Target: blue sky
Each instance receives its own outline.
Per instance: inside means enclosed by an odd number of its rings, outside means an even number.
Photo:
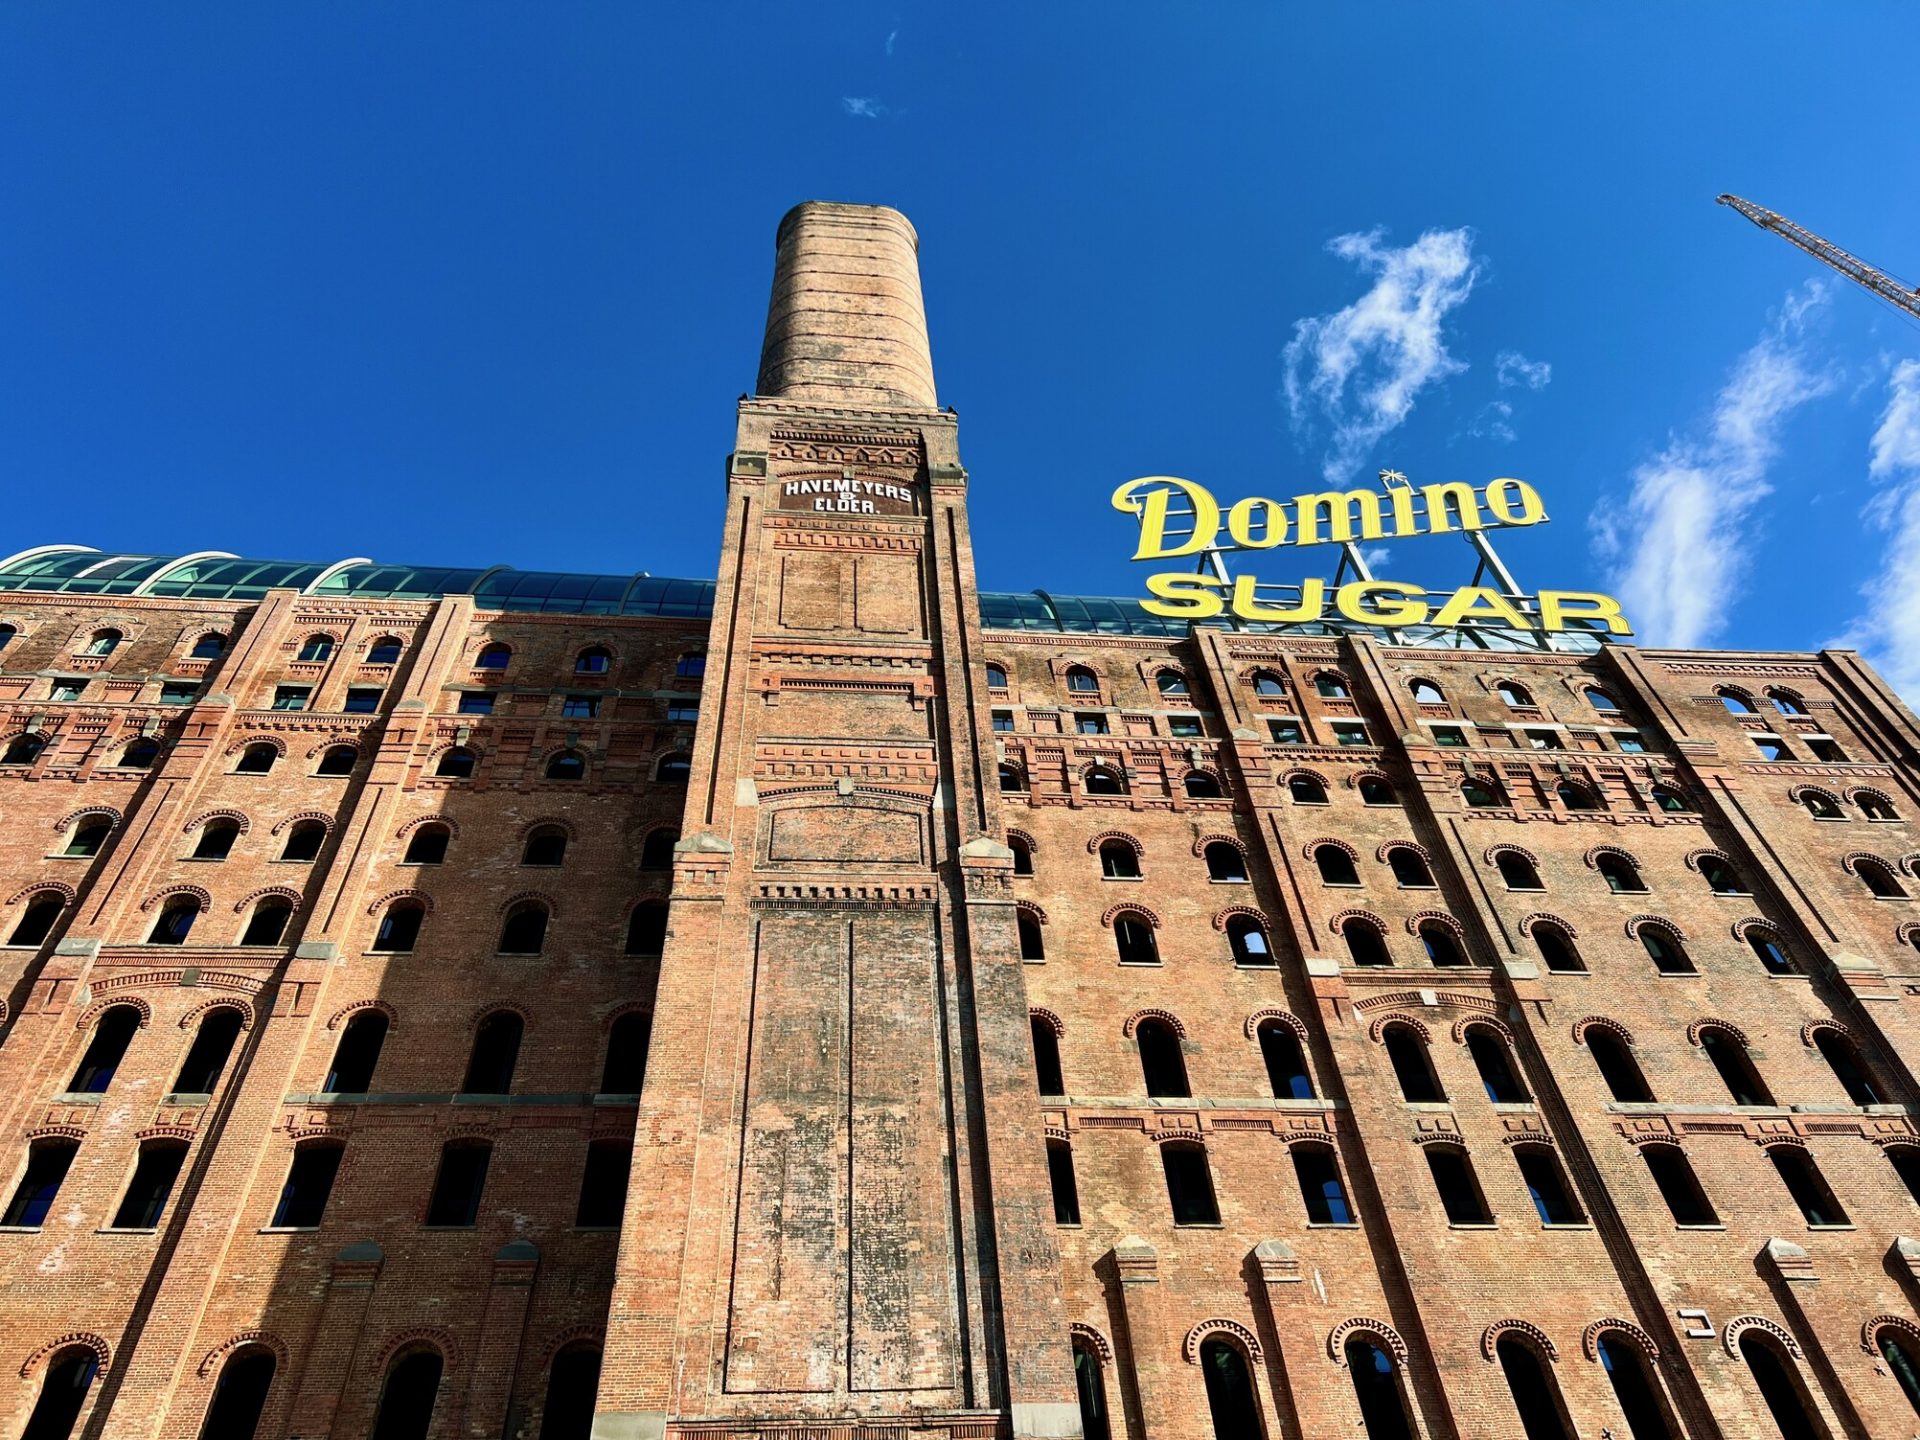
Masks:
[[[1920,329],[1712,201],[1726,189],[1781,210],[1880,265],[1920,279],[1920,148],[1907,99],[1920,18],[1910,6],[1215,5],[338,5],[0,6],[0,472],[9,495],[0,550],[59,540],[109,547],[712,575],[733,400],[753,382],[776,220],[803,197],[893,203],[918,226],[941,398],[959,409],[984,586],[1139,594],[1127,524],[1106,497],[1132,475],[1177,472],[1229,494],[1291,495],[1334,473],[1398,466],[1419,481],[1518,474],[1543,490],[1555,520],[1504,547],[1526,585],[1620,589],[1649,640],[1799,649],[1847,638],[1920,689],[1920,362]],[[1384,572],[1451,584],[1446,555],[1401,547]]]

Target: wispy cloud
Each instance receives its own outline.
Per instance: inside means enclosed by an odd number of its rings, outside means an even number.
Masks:
[[[1861,648],[1896,691],[1920,705],[1920,361],[1906,360],[1895,367],[1889,381],[1889,398],[1871,442],[1869,475],[1883,487],[1867,508],[1867,517],[1888,534],[1878,573],[1861,589],[1869,607],[1836,643]]]
[[[1631,493],[1623,502],[1607,501],[1591,522],[1597,552],[1612,566],[1613,584],[1646,644],[1698,647],[1717,634],[1742,583],[1755,508],[1771,491],[1768,474],[1785,420],[1801,406],[1833,389],[1834,380],[1810,356],[1806,333],[1810,315],[1828,301],[1827,289],[1818,280],[1789,295],[1761,338],[1734,363],[1705,426],[1699,433],[1672,437],[1664,449],[1635,468]]]
[[[1518,436],[1512,424],[1514,408],[1509,402],[1497,400],[1484,405],[1469,424],[1465,433],[1471,437],[1491,439],[1501,443],[1512,443]]]
[[[884,43],[885,54],[890,58],[894,55],[896,43],[900,33],[899,29],[895,28],[889,32]]]
[[[842,97],[843,110],[850,117],[869,119],[879,119],[892,112],[876,97]]]
[[[1304,438],[1325,426],[1330,442],[1322,467],[1328,481],[1344,481],[1378,441],[1405,421],[1422,389],[1468,368],[1448,352],[1442,330],[1448,315],[1466,300],[1481,272],[1469,229],[1428,231],[1407,247],[1386,245],[1383,230],[1343,235],[1329,241],[1328,250],[1375,277],[1371,289],[1340,311],[1299,320],[1285,352],[1285,392],[1293,428]]]
[[[1501,351],[1496,357],[1495,365],[1497,382],[1501,389],[1520,387],[1535,391],[1545,388],[1551,381],[1551,364],[1544,361],[1532,361],[1518,351]]]

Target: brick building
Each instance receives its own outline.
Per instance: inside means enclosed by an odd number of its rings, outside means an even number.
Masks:
[[[1920,782],[1914,717],[1852,653],[1525,652],[1397,647],[1386,634],[1187,629],[1124,602],[977,593],[954,416],[937,405],[910,226],[890,210],[808,204],[783,223],[757,394],[741,401],[715,582],[33,549],[0,563],[0,1200],[0,1436],[882,1440],[1569,1437],[1908,1437],[1920,1431],[1920,1130],[1911,1116],[1920,1043]]]

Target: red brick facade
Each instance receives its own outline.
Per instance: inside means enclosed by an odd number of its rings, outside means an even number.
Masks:
[[[286,587],[245,602],[18,587],[1,593],[0,958],[8,977],[0,1061],[0,1436],[32,1432],[83,1435],[169,1440],[247,1432],[267,1437],[925,1440],[1118,1437],[1898,1437],[1920,1432],[1901,1368],[1920,1354],[1920,1131],[1911,1115],[1920,1045],[1920,785],[1914,717],[1851,652],[1511,654],[1201,629],[1188,638],[982,627],[954,416],[937,408],[910,228],[892,211],[809,205],[784,222],[758,395],[741,402],[711,619],[484,609],[473,594],[388,600]]]

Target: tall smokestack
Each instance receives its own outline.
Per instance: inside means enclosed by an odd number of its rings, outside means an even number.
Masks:
[[[917,234],[904,215],[890,208],[814,201],[795,206],[782,220],[777,235],[777,258],[757,387],[759,395],[845,407],[936,408],[937,401],[917,263]]]

